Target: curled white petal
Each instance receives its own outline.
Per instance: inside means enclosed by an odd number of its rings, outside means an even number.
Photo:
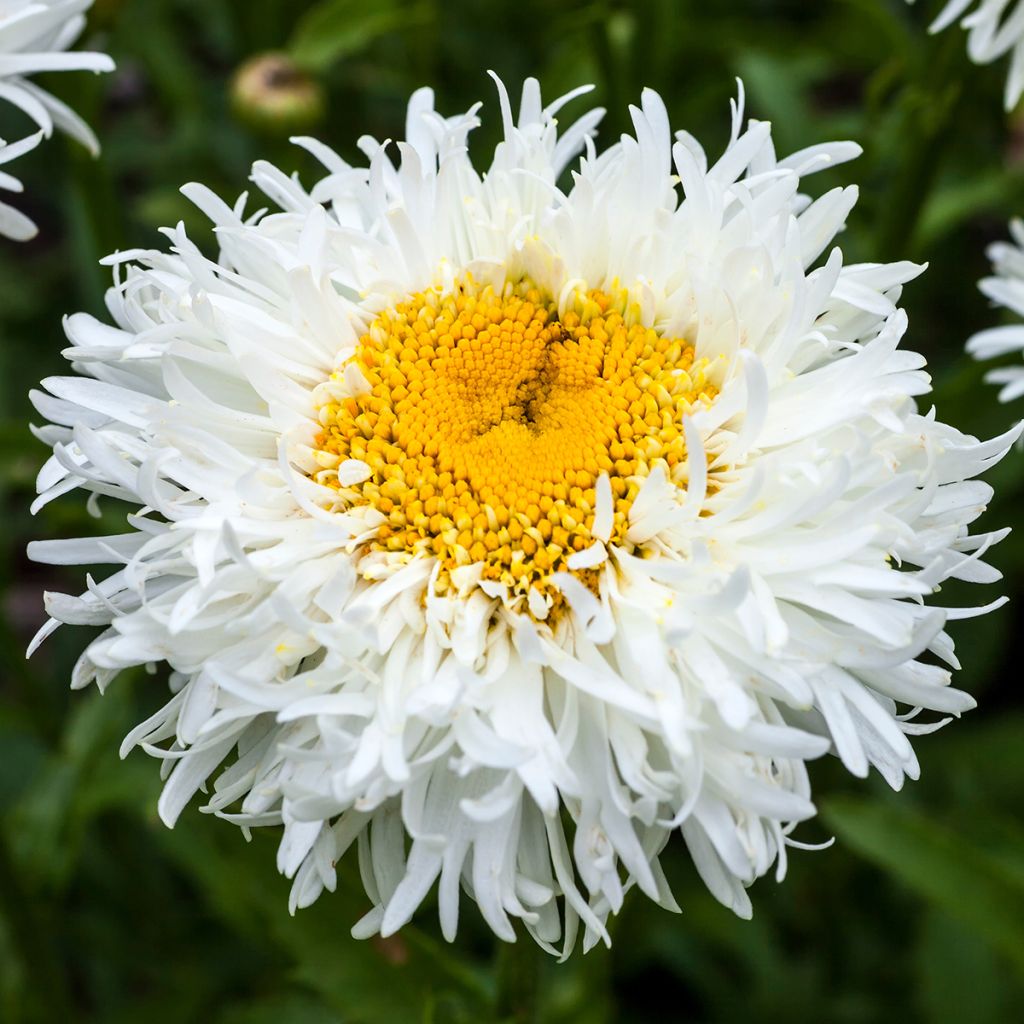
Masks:
[[[1015,353],[1018,357],[1016,362],[987,371],[986,380],[1000,385],[999,401],[1010,402],[1024,395],[1024,367],[1019,358],[1024,352],[1024,221],[1015,218],[1010,225],[1011,240],[996,242],[989,246],[987,253],[992,263],[993,275],[979,281],[979,289],[994,305],[1005,309],[1022,322],[987,328],[976,333],[967,341],[966,350],[978,360],[1002,358]]]
[[[79,141],[95,154],[99,150],[95,136],[82,119],[63,103],[25,77],[38,72],[87,70],[99,73],[113,71],[113,61],[103,53],[67,52],[84,29],[85,15],[94,0],[33,0],[0,6],[0,101],[13,105],[35,122],[38,132],[19,142],[8,144],[0,139],[0,165],[14,160],[59,128]],[[4,202],[0,202],[0,236],[17,241],[27,240],[36,234],[36,227],[29,218]],[[0,171],[0,189],[22,192],[21,182]]]
[[[967,52],[971,61],[977,64],[991,63],[1010,53],[1011,57],[1004,93],[1004,101],[1007,111],[1015,107],[1024,90],[1024,4],[1017,0],[949,0],[929,26],[929,31],[937,34],[956,22],[967,32]]]

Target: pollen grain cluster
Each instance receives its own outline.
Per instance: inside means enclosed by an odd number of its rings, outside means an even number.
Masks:
[[[525,281],[500,290],[466,281],[452,291],[425,290],[380,315],[324,389],[329,398],[319,407],[318,480],[337,490],[344,507],[371,506],[385,516],[372,545],[385,551],[435,554],[445,570],[483,562],[483,578],[503,582],[514,594],[545,585],[550,573],[569,570],[568,557],[594,544],[597,478],[607,473],[613,501],[612,531],[600,540],[626,545],[630,508],[646,475],[660,462],[669,474],[686,459],[682,417],[698,402],[709,403],[715,394],[689,344],[629,320],[608,294],[595,290],[583,295],[559,318],[556,302]],[[361,481],[353,484],[340,469],[354,466]]]

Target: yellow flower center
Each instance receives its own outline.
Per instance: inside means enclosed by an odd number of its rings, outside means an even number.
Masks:
[[[378,550],[436,555],[442,566],[442,588],[449,572],[465,564],[483,563],[482,578],[502,582],[517,594],[536,586],[546,594],[551,573],[570,570],[569,557],[593,545],[599,476],[609,477],[613,516],[602,540],[628,547],[629,511],[645,478],[658,463],[673,480],[686,459],[682,417],[697,403],[709,403],[716,394],[689,343],[628,320],[603,291],[584,293],[561,318],[555,301],[524,281],[498,291],[466,280],[451,291],[425,290],[381,314],[359,340],[353,355],[333,374],[318,416],[323,429],[315,443],[321,470],[315,478],[338,491],[342,507],[371,506],[385,517],[372,543]],[[586,569],[575,573],[589,583]]]

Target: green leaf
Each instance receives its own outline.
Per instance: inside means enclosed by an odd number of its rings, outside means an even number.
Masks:
[[[123,763],[118,756],[119,742],[131,724],[129,687],[120,684],[103,695],[97,692],[79,696],[70,716],[60,746],[47,757],[37,754],[36,771],[9,810],[11,855],[33,884],[60,888],[72,875],[88,823],[111,809],[139,810],[150,800],[155,801],[156,777],[151,766],[139,758]]]
[[[1017,181],[1007,176],[1003,168],[996,168],[986,173],[980,173],[967,179],[954,182],[937,189],[924,208],[919,227],[919,236],[922,246],[931,246],[964,223],[983,214],[997,214],[1000,209],[1013,204],[1019,195],[1020,187]]]
[[[7,919],[6,915],[0,912],[0,1017],[5,1020],[15,1019],[16,1007],[20,1004],[27,986],[26,971],[22,956],[20,939],[12,922]]]
[[[380,0],[370,5],[361,0],[322,0],[300,19],[293,34],[289,50],[296,63],[310,71],[323,71],[339,60],[360,53],[381,36],[423,22],[425,13],[422,9],[411,8],[400,0]]]
[[[349,928],[367,907],[365,897],[340,879],[339,890],[292,916],[287,913],[287,883],[274,879],[272,846],[268,836],[257,836],[248,848],[239,834],[225,830],[220,822],[198,820],[189,814],[174,831],[156,825],[154,834],[167,854],[203,892],[205,904],[235,931],[261,935],[280,949],[289,963],[289,980],[311,991],[354,1024],[372,1024],[420,1020],[424,1007],[442,1005],[447,1009],[436,1020],[477,1021],[491,994],[482,976],[456,954],[409,925],[392,939],[359,941],[350,937]]]
[[[0,715],[0,813],[6,811],[24,792],[45,763],[46,750],[41,738],[30,732],[27,726],[13,720],[14,716],[5,710]]]
[[[1024,881],[985,849],[971,843],[968,839],[905,807],[898,808],[867,800],[835,799],[824,805],[822,816],[846,844],[969,928],[1009,958],[1024,974]]]
[[[342,1024],[342,1018],[321,1002],[303,993],[284,993],[268,996],[260,996],[243,1006],[231,1008],[217,1024]]]
[[[1019,990],[999,959],[986,944],[944,913],[932,909],[925,917],[916,957],[918,979],[917,992],[924,1018],[932,1024],[958,1024],[968,1020],[975,1024],[1000,1024],[1012,1018],[1012,1000],[1019,997]]]

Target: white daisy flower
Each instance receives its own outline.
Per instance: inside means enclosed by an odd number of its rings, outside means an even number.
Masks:
[[[1008,227],[1013,241],[992,243],[986,253],[991,261],[994,275],[981,280],[978,285],[983,294],[995,304],[1009,310],[1018,316],[1024,317],[1024,221],[1015,218]],[[967,351],[980,360],[995,358],[1014,352],[1024,353],[1024,322],[986,329],[976,333],[967,342]],[[1000,402],[1009,402],[1024,394],[1024,364],[996,368],[986,373],[985,380],[1002,385],[999,395]]]
[[[52,134],[55,127],[67,132],[95,154],[99,150],[96,138],[84,121],[65,104],[29,80],[26,76],[39,72],[74,70],[90,70],[98,73],[112,71],[115,65],[107,55],[87,52],[65,52],[79,37],[85,26],[85,15],[94,0],[0,0],[0,99],[18,107],[33,120],[39,129],[36,134],[16,143],[6,144],[0,139],[0,165],[14,160]],[[31,220],[8,204],[0,202],[0,236],[21,241],[33,237],[37,231]],[[22,184],[9,174],[0,172],[0,189],[22,192]]]
[[[710,891],[740,916],[752,912],[745,888],[775,865],[781,878],[794,825],[814,815],[805,761],[831,751],[858,777],[874,766],[894,788],[919,771],[909,739],[974,706],[949,680],[955,659],[946,621],[980,613],[925,602],[945,579],[998,580],[982,556],[1003,533],[969,534],[992,492],[974,478],[1004,454],[1015,434],[981,444],[916,406],[930,388],[922,357],[897,347],[907,325],[899,289],[921,269],[909,263],[846,265],[838,248],[820,259],[856,201],[856,188],[836,188],[812,203],[799,193],[801,177],[856,156],[853,143],[824,144],[777,161],[767,122],[744,122],[740,96],[726,153],[713,163],[689,133],[672,134],[663,101],[649,90],[632,114],[636,133],[597,153],[594,109],[563,131],[555,117],[574,92],[545,108],[530,79],[516,119],[499,84],[504,137],[484,175],[466,153],[478,108],[448,120],[435,112],[430,89],[414,93],[399,146],[360,139],[367,166],[353,166],[313,139],[297,140],[328,168],[313,189],[261,162],[252,179],[278,210],[247,215],[245,197],[230,207],[197,184],[184,192],[214,222],[220,257],[209,259],[180,227],[167,231],[172,250],[119,253],[108,302],[115,327],[80,313],[66,320],[75,377],[50,378],[34,396],[53,455],[40,474],[38,506],[76,487],[133,504],[124,535],[34,543],[31,556],[53,564],[113,563],[118,569],[78,597],[48,593],[46,637],[59,622],[104,626],[75,669],[73,686],[106,685],[126,667],[168,662],[172,699],[124,740],[162,759],[167,780],[158,809],[168,826],[208,783],[206,810],[244,827],[284,825],[277,867],[293,879],[292,909],[335,887],[335,862],[355,844],[370,907],[354,934],[395,933],[436,887],[442,933],[454,937],[464,891],[499,937],[512,940],[515,918],[548,950],[602,941],[630,886],[675,909],[657,858],[668,842],[685,844]],[[922,708],[946,717],[919,725]],[[582,148],[567,188],[562,174]]]
[[[1018,0],[950,0],[928,28],[931,33],[938,33],[960,19],[960,26],[968,32],[967,50],[970,61],[980,65],[993,63],[1008,53],[1012,54],[1004,95],[1005,108],[1011,110],[1024,92],[1024,4]]]

